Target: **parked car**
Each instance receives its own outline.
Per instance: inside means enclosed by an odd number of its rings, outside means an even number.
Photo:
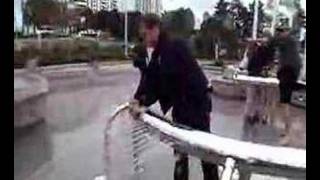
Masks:
[[[36,29],[36,34],[39,35],[39,34],[43,37],[54,36],[54,33],[55,35],[57,31],[53,26],[45,25],[44,26],[40,26],[42,27]]]
[[[96,31],[92,29],[87,29],[89,30],[84,30],[79,32],[78,35],[78,37],[99,37],[101,35],[101,31]]]

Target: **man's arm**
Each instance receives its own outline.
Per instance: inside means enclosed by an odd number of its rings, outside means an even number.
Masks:
[[[155,103],[158,99],[158,94],[157,90],[158,90],[157,86],[158,80],[157,82],[157,77],[155,77],[151,74],[148,74],[144,71],[142,71],[140,81],[137,89],[134,95],[134,98],[139,101],[139,104],[145,106],[149,106]]]
[[[145,96],[145,89],[144,85],[145,87],[144,78],[143,80],[144,76],[142,72],[140,75],[141,76],[140,79],[138,86],[135,93],[134,94],[134,99],[139,100],[139,102],[143,100],[141,99],[145,99],[142,97]]]
[[[146,68],[145,55],[146,57],[145,53],[144,48],[142,45],[137,45],[134,50],[135,57],[134,55],[133,60],[133,66],[139,69],[141,72],[145,70]]]

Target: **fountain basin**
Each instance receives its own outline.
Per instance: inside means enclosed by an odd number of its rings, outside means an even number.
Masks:
[[[46,108],[46,97],[49,90],[48,84],[47,80],[43,77],[37,74],[27,73],[21,74],[15,74],[14,77],[14,127],[23,127],[31,125],[44,120],[45,116]]]

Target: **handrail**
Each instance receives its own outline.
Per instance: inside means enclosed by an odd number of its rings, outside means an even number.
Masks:
[[[144,114],[142,118],[143,121],[158,129],[162,132],[172,136],[182,141],[186,141],[193,145],[213,151],[221,155],[233,157],[237,159],[247,160],[253,162],[262,162],[271,163],[277,165],[285,166],[302,169],[306,169],[306,151],[302,149],[291,148],[287,147],[277,147],[273,146],[254,143],[241,141],[229,138],[223,137],[210,133],[203,132],[195,130],[187,130],[174,127],[169,124],[147,114]]]
[[[278,168],[289,170],[302,172],[303,176],[305,176],[306,166],[306,150],[288,147],[279,147],[242,141],[219,136],[215,134],[203,132],[196,130],[188,130],[173,126],[172,124],[159,119],[144,112],[139,119],[140,120],[163,133],[188,144],[194,147],[206,150],[226,158],[226,163],[229,163],[227,167],[237,167],[229,161],[237,163],[239,166],[244,164],[255,165],[263,165],[261,166],[277,169]],[[130,103],[126,103],[117,107],[117,110],[113,114],[111,119],[114,119],[119,113],[130,109]],[[109,120],[108,123],[109,128],[113,120]],[[230,177],[228,174],[223,177]]]

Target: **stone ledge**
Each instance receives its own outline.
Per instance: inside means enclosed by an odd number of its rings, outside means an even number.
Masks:
[[[236,83],[232,80],[222,78],[222,76],[216,76],[211,79],[211,82],[213,86],[213,92],[217,95],[221,95],[221,96],[233,98],[238,99],[245,99],[246,97],[246,89],[244,85],[240,85]]]
[[[46,116],[46,104],[47,94],[49,91],[48,83],[46,79],[37,74],[33,73],[29,73],[25,72],[25,73],[19,75],[15,75],[14,80],[15,78],[14,85],[14,126],[15,128],[19,127],[23,127],[37,123],[44,120]]]
[[[41,74],[52,77],[59,77],[64,76],[62,77],[69,76],[80,76],[84,75],[89,72],[92,68],[92,66],[88,65],[85,65],[81,66],[73,66],[56,68],[48,69],[43,69],[41,70]],[[132,68],[134,67],[130,64],[120,64],[118,65],[106,65],[100,66],[98,67],[98,71],[116,70],[120,70]]]
[[[246,99],[246,91],[247,85],[243,83],[240,83],[236,81],[230,79],[226,79],[221,76],[214,76],[213,78],[212,76],[211,82],[213,86],[213,92],[217,95],[218,95],[231,98],[240,99]],[[273,88],[278,89],[278,86],[271,86],[268,88]],[[278,90],[277,93],[278,94],[279,94]]]
[[[49,85],[47,80],[39,75],[35,74],[25,74],[22,76],[15,76],[14,79],[15,79],[14,86],[14,102],[20,102],[25,100],[31,97],[47,93],[49,90]]]

